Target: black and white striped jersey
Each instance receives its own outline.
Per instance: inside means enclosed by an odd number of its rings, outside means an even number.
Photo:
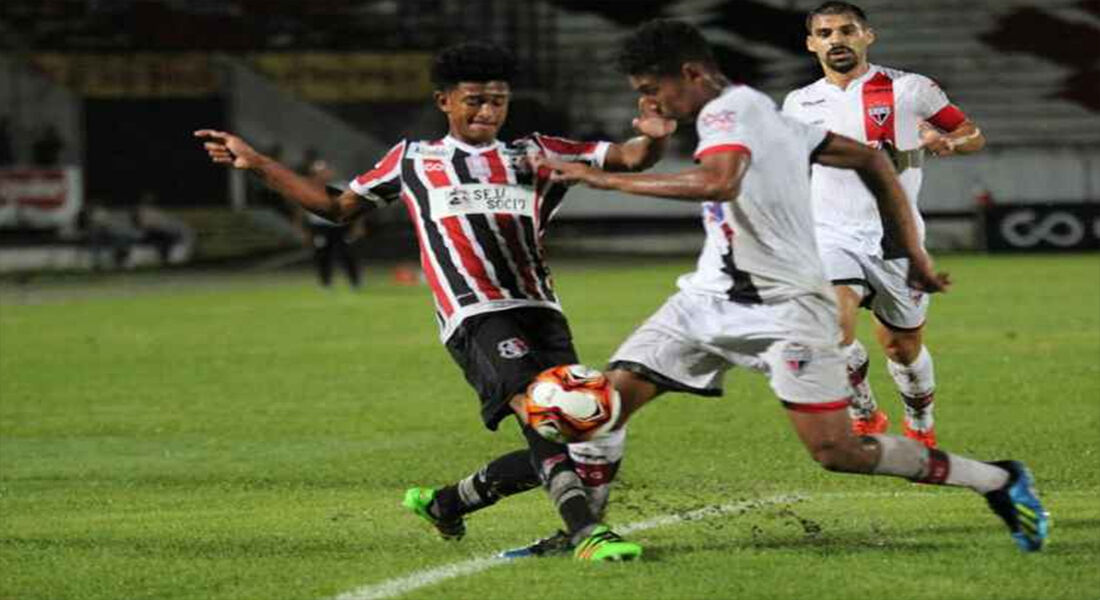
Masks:
[[[475,147],[449,136],[436,141],[400,141],[373,168],[350,181],[351,190],[368,200],[383,205],[403,201],[418,236],[421,265],[434,299],[444,341],[467,316],[518,307],[539,306],[560,310],[541,243],[546,224],[559,208],[567,188],[551,181],[547,170],[534,173],[528,159],[537,154],[602,167],[609,142],[579,142],[535,133],[510,143],[499,142]]]

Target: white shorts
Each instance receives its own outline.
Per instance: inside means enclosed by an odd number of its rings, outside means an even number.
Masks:
[[[812,410],[829,410],[846,407],[850,392],[845,360],[838,347],[841,339],[835,303],[832,299],[809,295],[774,304],[739,304],[720,297],[681,291],[674,295],[624,342],[611,358],[609,368],[634,371],[666,390],[713,396],[721,396],[724,373],[735,365],[761,370],[767,374],[775,394],[790,407]]]
[[[917,329],[924,324],[930,300],[929,295],[911,288],[907,282],[908,259],[893,259],[887,260],[877,256],[862,254],[839,248],[823,247],[821,254],[827,278],[835,285],[845,285],[857,288],[863,299],[861,306],[870,309],[879,321],[888,328],[901,331]]]

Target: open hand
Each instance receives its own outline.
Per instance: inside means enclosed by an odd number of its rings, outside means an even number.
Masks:
[[[258,166],[264,157],[241,138],[230,133],[211,129],[199,129],[192,134],[196,137],[204,139],[204,147],[213,162],[227,164],[239,169],[250,169]]]

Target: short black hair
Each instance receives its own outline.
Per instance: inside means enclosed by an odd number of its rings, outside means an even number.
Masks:
[[[699,62],[712,66],[717,65],[709,44],[697,28],[685,22],[668,19],[654,19],[643,24],[625,38],[621,45],[618,57],[618,69],[625,74],[634,76],[648,74],[661,76],[678,74],[685,62]]]
[[[461,82],[475,82],[502,81],[511,83],[517,72],[516,59],[510,51],[499,45],[487,42],[464,42],[444,48],[435,55],[431,71],[432,82],[436,89],[442,91],[455,87]]]
[[[848,2],[838,1],[827,1],[807,13],[805,24],[807,32],[812,32],[812,21],[816,16],[823,15],[830,15],[851,14],[862,26],[866,27],[869,23],[865,13],[860,7]]]

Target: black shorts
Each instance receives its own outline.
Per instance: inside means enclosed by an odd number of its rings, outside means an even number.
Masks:
[[[501,420],[512,413],[509,403],[512,397],[523,392],[538,373],[557,365],[578,363],[578,358],[572,343],[572,335],[564,315],[556,310],[545,308],[515,308],[472,316],[464,321],[445,344],[448,350],[480,397],[482,418],[487,429],[496,430]]]

